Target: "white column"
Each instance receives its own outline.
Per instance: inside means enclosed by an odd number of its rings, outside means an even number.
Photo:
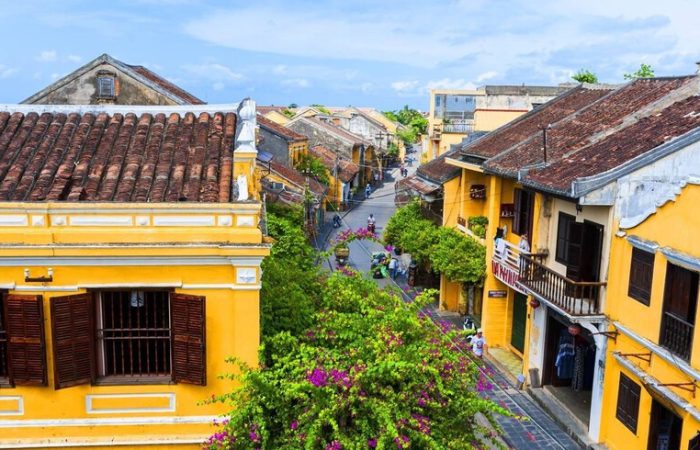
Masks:
[[[589,428],[588,435],[597,444],[600,440],[600,430],[602,411],[603,384],[607,345],[607,337],[603,335],[593,335],[596,346],[596,358],[594,368],[594,373],[591,400],[591,407],[589,419]],[[600,331],[593,323],[582,323],[581,325],[593,333],[599,333]],[[601,326],[602,331],[607,329],[607,322],[603,322]]]

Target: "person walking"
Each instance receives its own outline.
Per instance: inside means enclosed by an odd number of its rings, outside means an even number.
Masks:
[[[397,259],[392,257],[389,263],[388,270],[389,268],[390,275],[393,280],[395,280],[398,272],[398,261]]]
[[[365,188],[365,199],[368,199],[371,193],[372,189],[370,183],[367,183],[366,187]]]
[[[478,328],[475,336],[471,339],[472,350],[477,357],[482,358],[484,353],[487,349],[486,339],[483,335],[482,328]]]

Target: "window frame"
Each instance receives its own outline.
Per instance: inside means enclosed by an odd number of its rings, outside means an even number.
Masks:
[[[647,306],[650,306],[651,292],[653,284],[653,276],[655,260],[655,253],[646,251],[636,247],[632,247],[632,251],[630,259],[630,271],[628,283],[628,296]],[[642,272],[641,277],[647,277],[640,281],[640,272]]]
[[[576,222],[576,217],[560,211],[558,217],[556,242],[555,261],[568,266],[571,261],[569,253],[569,248],[573,238],[571,231],[572,229],[571,224]]]
[[[97,98],[102,99],[112,99],[116,98],[116,78],[114,75],[106,74],[101,74],[97,76]],[[110,85],[110,94],[105,94],[103,87],[103,82],[108,81]]]
[[[534,193],[520,188],[514,188],[514,211],[512,232],[517,235],[521,236],[528,233],[528,237],[532,240],[531,231],[534,212]]]
[[[622,424],[636,435],[637,431],[639,416],[639,408],[641,396],[641,386],[625,374],[621,372],[618,387],[618,391],[615,416]]]

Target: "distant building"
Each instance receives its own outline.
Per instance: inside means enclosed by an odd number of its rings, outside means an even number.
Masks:
[[[142,66],[125,64],[107,54],[103,54],[24,100],[22,104],[60,104],[83,105],[105,104],[128,105],[200,105],[204,102],[171,82]]]
[[[462,139],[476,131],[491,131],[546,102],[571,88],[573,86],[531,86],[487,85],[474,90],[456,90],[436,89],[430,90],[427,136],[424,141],[422,161],[427,162],[441,155],[450,149],[451,145],[460,143]]]
[[[309,138],[262,116],[258,113],[257,120],[259,129],[258,134],[258,143],[261,150],[268,152],[273,155],[273,159],[278,163],[293,169],[303,154],[308,153]]]

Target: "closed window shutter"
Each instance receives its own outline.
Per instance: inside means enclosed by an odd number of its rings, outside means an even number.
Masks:
[[[47,385],[47,375],[43,315],[43,304],[41,296],[21,295],[7,295],[5,299],[5,312],[8,341],[8,355],[11,383],[18,385]]]
[[[521,198],[523,191],[519,189],[514,189],[514,210],[515,208],[513,219],[513,233],[518,235],[522,234],[521,229]]]
[[[91,293],[59,297],[55,297],[50,300],[51,312],[51,322],[53,343],[55,388],[58,389],[92,382],[94,377],[95,359],[94,341],[93,306]]]
[[[199,385],[206,385],[206,360],[205,345],[206,341],[205,318],[205,297],[173,293],[170,300],[171,304],[172,360],[173,381]]]

